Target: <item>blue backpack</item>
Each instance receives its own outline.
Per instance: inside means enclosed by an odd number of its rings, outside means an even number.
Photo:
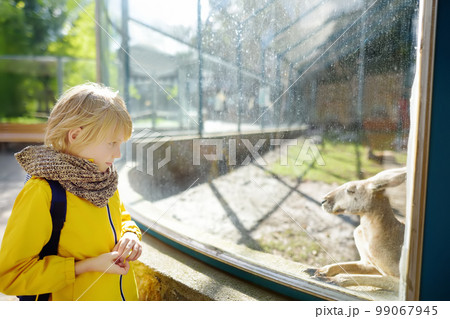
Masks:
[[[39,254],[39,259],[43,259],[45,256],[53,255],[57,255],[58,251],[58,247],[60,238],[60,234],[65,222],[66,218],[67,202],[65,189],[61,186],[59,182],[52,180],[46,180],[49,184],[51,188],[52,193],[52,197],[50,209],[50,212],[52,220],[52,233],[50,239],[45,246],[44,246]],[[46,293],[38,295],[29,295],[17,296],[20,301],[48,301],[50,297],[51,292]],[[27,176],[27,180],[30,178]]]

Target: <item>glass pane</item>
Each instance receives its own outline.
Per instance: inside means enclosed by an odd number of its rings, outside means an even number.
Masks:
[[[122,195],[130,210],[147,219],[149,227],[167,229],[197,246],[212,247],[221,254],[235,257],[238,263],[272,275],[290,286],[339,299],[353,298],[390,300],[398,298],[399,262],[402,247],[406,205],[406,167],[410,121],[409,102],[415,69],[416,33],[418,2],[414,0],[294,1],[275,0],[259,1],[129,1],[103,2],[100,17],[109,33],[102,32],[105,51],[102,67],[103,81],[117,86],[125,96],[134,121],[134,135],[124,149],[120,170]]]

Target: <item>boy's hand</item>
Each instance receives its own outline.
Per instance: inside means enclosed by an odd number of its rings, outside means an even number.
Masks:
[[[97,272],[113,274],[125,275],[128,273],[130,266],[128,262],[119,261],[119,253],[115,251],[114,252],[106,253],[92,258],[88,258],[84,260],[75,263],[75,276],[86,272]]]
[[[141,244],[137,235],[131,232],[125,232],[122,237],[113,249],[113,252],[117,251],[119,257],[118,261],[118,265],[122,265],[126,259],[128,261],[133,261],[137,260],[140,256],[142,252],[142,248]]]

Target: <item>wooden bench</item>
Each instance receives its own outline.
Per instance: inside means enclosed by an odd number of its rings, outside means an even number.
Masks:
[[[39,143],[43,143],[45,134],[46,123],[31,124],[9,123],[0,123],[0,142],[8,142]]]

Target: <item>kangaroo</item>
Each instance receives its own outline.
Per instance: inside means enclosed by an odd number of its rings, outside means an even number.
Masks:
[[[351,214],[360,216],[360,224],[354,231],[354,238],[357,249],[360,255],[360,261],[345,262],[328,265],[316,270],[315,277],[326,277],[330,281],[343,286],[372,286],[387,289],[398,289],[399,265],[404,236],[404,225],[395,216],[387,196],[384,191],[388,187],[394,187],[403,183],[406,179],[406,168],[397,168],[383,171],[367,179],[345,183],[330,193],[326,194],[322,202],[322,207],[325,212],[336,214]]]

